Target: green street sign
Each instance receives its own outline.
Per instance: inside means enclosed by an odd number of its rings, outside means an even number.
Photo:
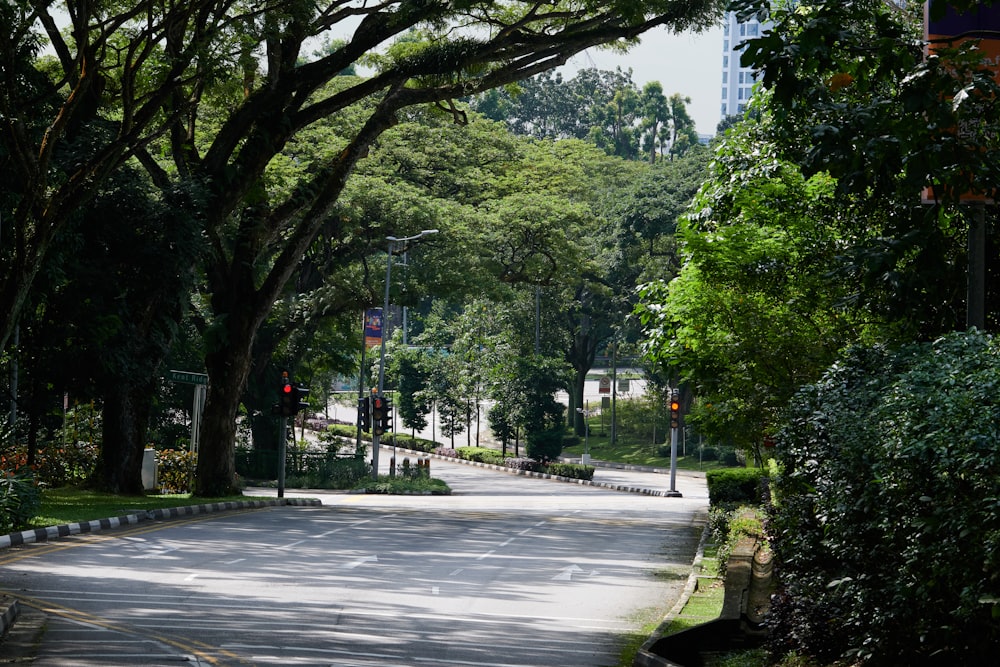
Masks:
[[[174,370],[170,370],[168,373],[167,379],[171,381],[176,382],[199,385],[207,385],[208,380],[208,376],[205,374]]]

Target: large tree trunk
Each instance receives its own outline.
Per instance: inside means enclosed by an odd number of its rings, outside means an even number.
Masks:
[[[147,426],[155,390],[155,381],[151,378],[139,383],[111,382],[104,397],[101,457],[91,481],[98,489],[112,493],[128,495],[142,495],[144,491],[141,476],[143,457],[146,444]]]
[[[235,468],[236,417],[251,365],[251,347],[257,319],[231,312],[226,321],[227,345],[206,354],[206,365],[209,377],[206,401],[201,428],[195,494],[201,496],[214,497],[239,494]]]

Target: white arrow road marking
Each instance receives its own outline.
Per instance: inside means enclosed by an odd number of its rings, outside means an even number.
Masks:
[[[562,569],[559,574],[554,577],[553,576],[553,580],[570,581],[574,573],[583,572],[582,568],[581,568],[575,564]]]
[[[351,562],[346,563],[342,565],[342,569],[354,569],[366,563],[377,562],[377,555],[373,555],[369,556],[366,556]]]

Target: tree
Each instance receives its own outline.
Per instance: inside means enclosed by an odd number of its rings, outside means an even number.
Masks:
[[[673,281],[654,281],[643,287],[639,313],[646,333],[645,352],[662,374],[693,389],[699,400],[688,418],[701,432],[719,442],[730,442],[759,455],[764,438],[777,428],[784,405],[800,386],[817,378],[845,344],[860,335],[840,305],[848,288],[831,277],[841,239],[836,229],[825,222],[836,211],[835,182],[823,173],[806,179],[795,166],[781,161],[758,133],[757,125],[748,121],[729,132],[714,160],[710,178],[703,186],[678,231],[685,264]]]
[[[156,186],[172,196],[173,205],[198,216],[210,255],[205,274],[211,296],[206,365],[211,379],[204,416],[197,492],[206,496],[233,490],[235,415],[250,370],[252,339],[322,226],[331,225],[338,239],[350,232],[331,214],[353,169],[405,108],[439,103],[461,115],[447,101],[518,81],[563,63],[572,55],[591,46],[631,38],[662,24],[677,30],[706,25],[722,9],[719,1],[628,3],[517,6],[395,2],[347,9],[338,4],[282,0],[268,5],[192,0],[167,6],[144,1],[126,6],[68,3],[72,41],[60,34],[52,5],[7,3],[2,12],[8,35],[0,44],[4,72],[27,75],[3,77],[2,87],[5,156],[21,176],[12,199],[14,227],[19,234],[0,284],[0,346],[5,345],[46,253],[73,211],[92,198],[101,183],[130,159],[141,163]],[[353,128],[289,188],[270,191],[267,175],[275,157],[319,118],[357,113]],[[350,19],[352,37],[316,61],[300,62],[303,44]],[[53,77],[38,83],[33,58],[42,32],[50,40],[58,62]],[[374,63],[375,73],[367,78],[337,77],[364,57]],[[415,35],[376,56],[378,49],[410,31]]]
[[[778,8],[773,14],[774,29],[747,44],[744,62],[762,70],[762,86],[771,96],[767,107],[774,117],[772,140],[783,147],[783,157],[801,166],[806,176],[825,171],[834,177],[843,200],[837,219],[850,243],[846,251],[845,278],[861,288],[854,298],[861,304],[898,324],[902,338],[932,339],[942,332],[964,327],[964,279],[952,269],[964,259],[964,237],[970,224],[970,211],[959,203],[968,193],[992,197],[1000,184],[996,126],[1000,123],[995,67],[988,66],[971,43],[955,49],[939,48],[927,58],[920,42],[923,13],[915,2],[908,13],[878,0],[850,3],[802,2]],[[946,4],[962,10],[978,2],[931,3],[931,14],[942,12]],[[759,10],[764,3],[744,2],[750,10]],[[921,191],[935,202],[921,206]],[[996,271],[995,252],[990,270]]]

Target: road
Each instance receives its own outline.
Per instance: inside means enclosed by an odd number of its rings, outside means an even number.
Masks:
[[[432,474],[449,482],[456,494],[446,497],[306,493],[324,503],[318,507],[287,507],[199,516],[27,546],[0,554],[2,588],[19,596],[26,611],[9,642],[0,647],[9,660],[31,657],[40,666],[177,665],[429,665],[474,667],[616,665],[623,636],[645,622],[656,621],[680,596],[705,520],[704,479],[681,477],[682,498],[660,498],[537,479],[435,461]]]

